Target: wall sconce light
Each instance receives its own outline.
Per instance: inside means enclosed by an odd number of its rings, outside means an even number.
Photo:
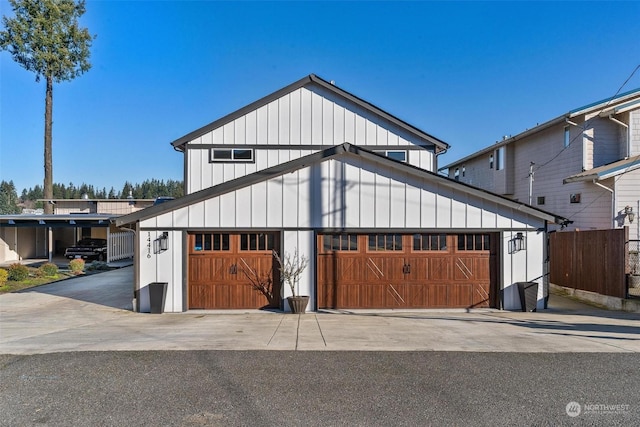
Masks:
[[[629,223],[633,223],[633,222],[635,218],[635,214],[633,211],[633,207],[629,206],[626,206],[624,210],[624,212],[627,217],[629,221]]]
[[[518,232],[509,242],[509,249],[510,249],[509,253],[514,253],[526,249],[526,241],[524,236],[522,232]]]
[[[168,232],[162,232],[153,242],[153,246],[154,254],[158,254],[163,252],[167,250],[168,248]]]
[[[168,248],[168,232],[163,232],[161,236],[160,237],[160,250],[162,251],[166,251]]]

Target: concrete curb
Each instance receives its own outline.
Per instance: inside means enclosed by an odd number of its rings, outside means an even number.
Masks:
[[[601,308],[605,308],[611,310],[621,311],[633,313],[640,313],[640,300],[625,299],[598,294],[593,292],[570,288],[550,283],[550,291],[558,295],[571,297],[580,301],[594,305]]]

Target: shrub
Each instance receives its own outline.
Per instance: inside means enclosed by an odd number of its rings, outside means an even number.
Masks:
[[[28,268],[24,265],[17,263],[13,263],[15,264],[10,265],[8,269],[8,279],[14,281],[22,281],[28,278],[29,272]]]
[[[58,268],[56,264],[52,263],[45,263],[38,268],[38,275],[42,277],[56,277],[58,273]]]
[[[69,268],[73,274],[78,275],[82,273],[84,269],[85,265],[85,261],[81,259],[74,259],[69,262]]]
[[[8,273],[6,269],[0,268],[0,286],[2,286],[7,282],[8,278]]]
[[[106,262],[100,261],[94,261],[86,265],[85,269],[88,271],[96,271],[109,270],[108,264]]]

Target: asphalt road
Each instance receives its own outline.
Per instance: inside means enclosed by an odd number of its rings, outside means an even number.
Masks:
[[[409,352],[171,351],[141,352],[85,352],[32,355],[0,355],[0,426],[114,426],[118,425],[189,426],[333,426],[512,425],[588,425],[627,426],[640,424],[640,356],[627,353],[535,353]],[[569,402],[578,402],[581,413],[574,418],[566,414]]]

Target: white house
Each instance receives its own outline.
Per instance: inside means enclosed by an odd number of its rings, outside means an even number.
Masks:
[[[515,283],[531,280],[545,285],[547,224],[563,222],[564,218],[436,174],[437,156],[448,148],[447,144],[313,74],[173,142],[173,147],[184,154],[186,196],[115,219],[116,225],[136,231],[135,291],[138,311],[149,311],[148,284],[155,282],[169,283],[164,311],[173,312],[201,309],[263,308],[269,300],[251,287],[248,277],[255,273],[278,280],[278,271],[272,253],[304,255],[311,260],[301,279],[299,293],[311,296],[308,311],[326,308],[463,308],[486,307],[521,308]],[[291,292],[275,285],[276,305],[287,310],[285,299]],[[538,307],[544,306],[544,286],[539,286]]]

